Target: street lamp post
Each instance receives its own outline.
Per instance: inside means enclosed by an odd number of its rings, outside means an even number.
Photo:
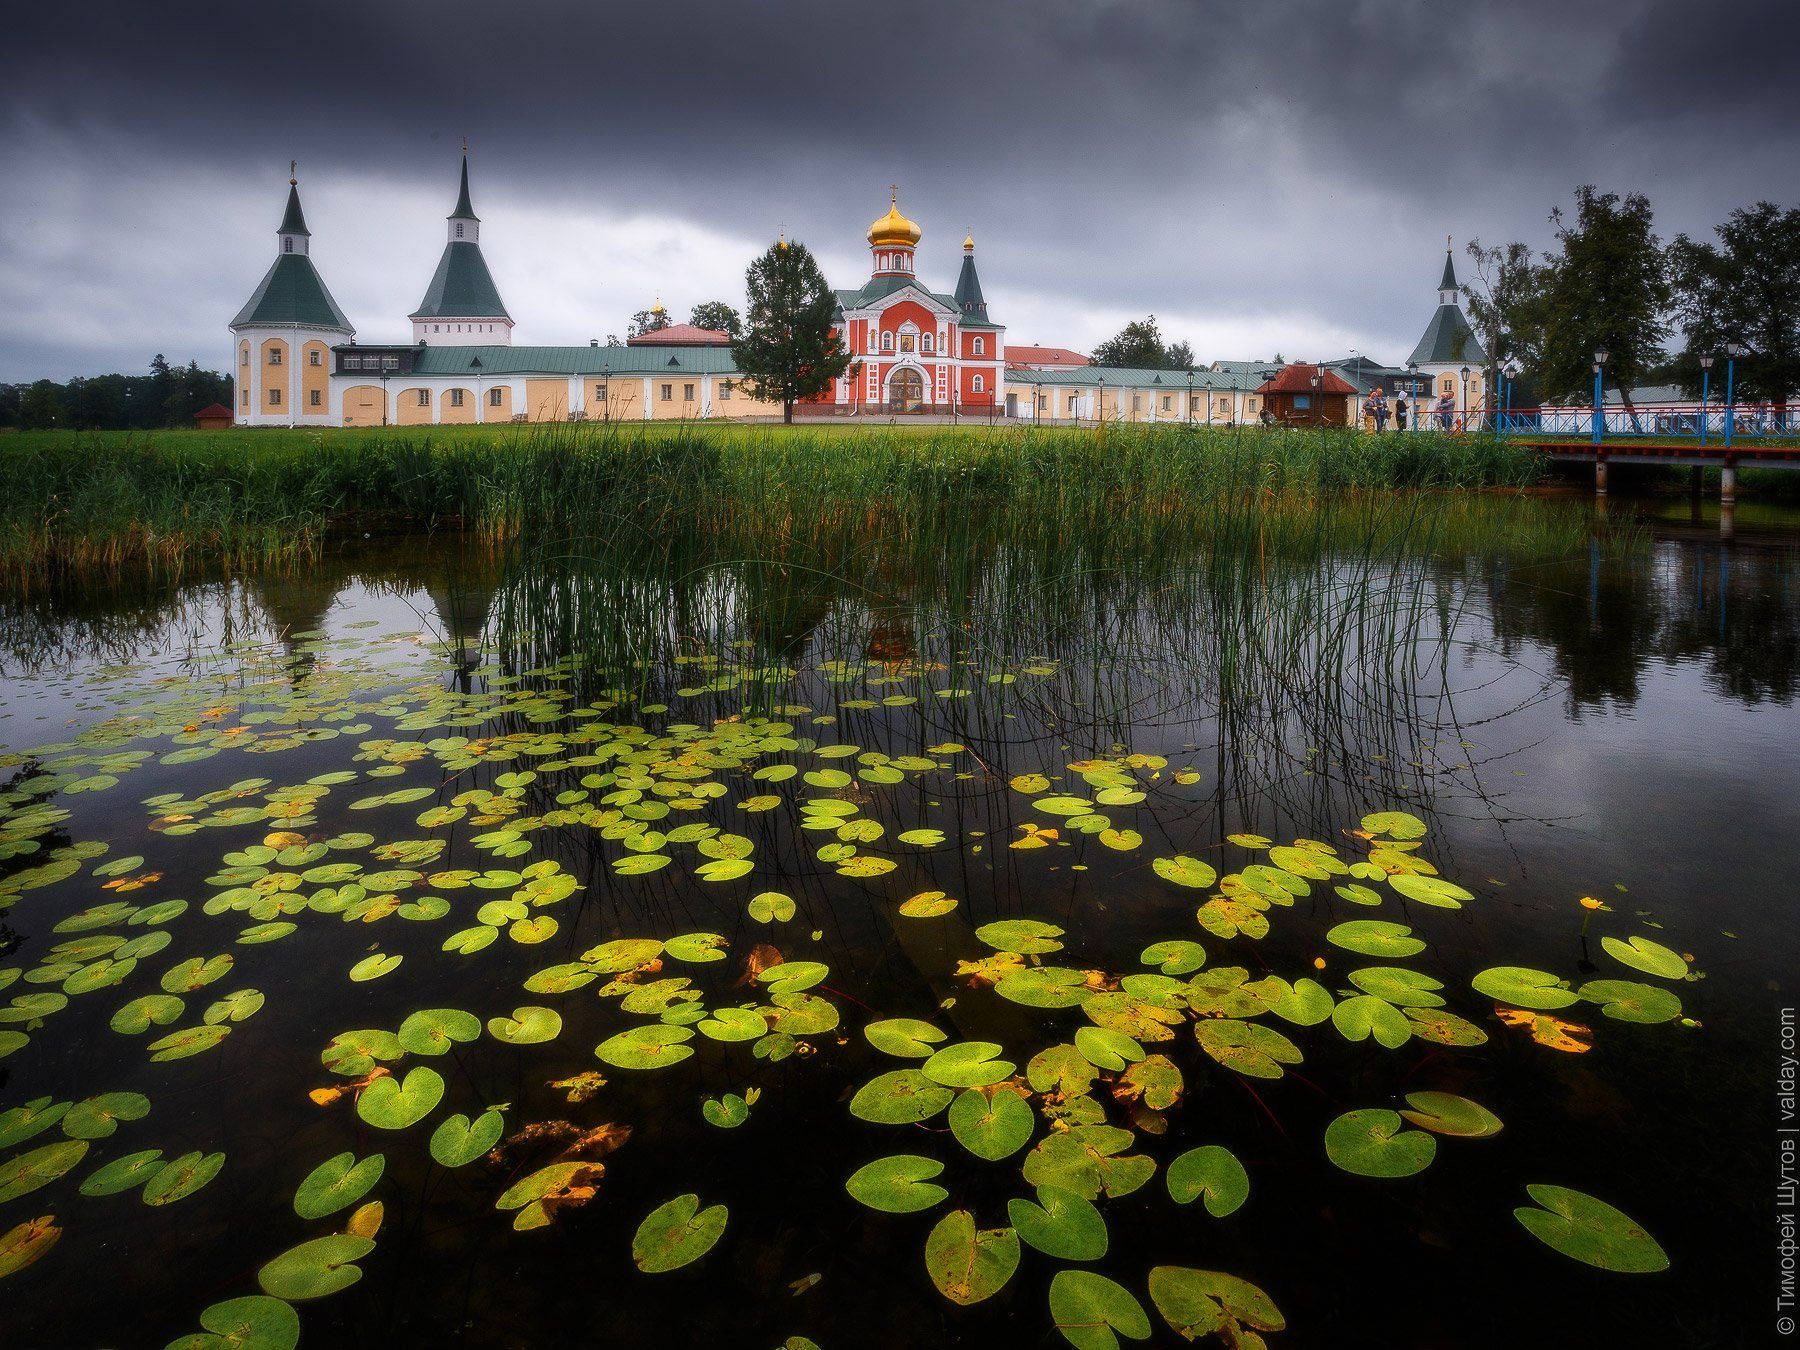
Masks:
[[[1699,427],[1699,443],[1702,447],[1706,444],[1710,380],[1710,370],[1714,363],[1715,357],[1709,354],[1698,357],[1703,374],[1702,402]]]
[[[1184,421],[1191,425],[1193,420],[1193,392],[1194,370],[1190,367],[1187,372],[1187,401],[1184,412]]]
[[[1151,412],[1151,420],[1155,422],[1158,412],[1157,401],[1160,396],[1160,387],[1162,383],[1160,375],[1153,377],[1153,388],[1151,392],[1152,403]]]
[[[1095,420],[1097,424],[1104,419],[1104,375],[1097,372],[1096,376],[1097,388],[1095,414]]]
[[[1460,368],[1462,410],[1459,430],[1468,431],[1468,423],[1469,403],[1468,392],[1471,370],[1469,366],[1465,365]]]
[[[1735,425],[1735,360],[1748,354],[1749,349],[1741,343],[1733,342],[1726,345],[1725,350],[1728,358],[1724,445],[1728,448],[1732,445]]]
[[[1602,403],[1603,391],[1603,371],[1609,357],[1609,351],[1603,347],[1595,350],[1593,367],[1594,379],[1592,427],[1592,443],[1598,447],[1602,442],[1604,426],[1604,415]]]

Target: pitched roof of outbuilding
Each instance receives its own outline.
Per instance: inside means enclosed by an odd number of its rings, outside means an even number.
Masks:
[[[658,345],[728,346],[732,343],[731,335],[725,331],[705,328],[690,324],[672,324],[665,328],[651,331],[627,339],[627,346]]]
[[[1087,366],[1092,364],[1090,357],[1074,350],[1061,347],[1017,344],[1009,343],[1005,352],[1009,363],[1069,366]]]
[[[732,348],[708,346],[567,346],[423,345],[418,349],[413,372],[423,375],[533,375],[630,376],[735,374]]]
[[[253,325],[297,326],[325,328],[353,332],[352,326],[328,291],[309,257],[302,253],[284,253],[278,257],[248,301],[231,322],[231,328]]]
[[[1358,392],[1354,386],[1331,369],[1304,363],[1291,363],[1271,378],[1259,385],[1255,391],[1260,394],[1278,393],[1351,395]],[[1315,387],[1313,381],[1315,375],[1319,376],[1320,383]]]

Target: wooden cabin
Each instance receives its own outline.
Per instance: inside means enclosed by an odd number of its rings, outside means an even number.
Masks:
[[[1255,389],[1273,423],[1290,426],[1348,426],[1354,424],[1353,408],[1357,398],[1355,386],[1331,369],[1312,364],[1290,363]]]

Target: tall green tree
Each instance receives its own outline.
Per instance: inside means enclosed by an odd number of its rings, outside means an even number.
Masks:
[[[851,356],[832,327],[838,303],[815,259],[802,243],[780,240],[751,263],[746,275],[748,306],[745,329],[733,344],[734,360],[747,388],[757,399],[782,403],[785,422],[792,423],[795,402],[824,393],[848,367]]]
[[[735,340],[741,333],[743,325],[740,313],[724,301],[715,300],[700,303],[692,308],[689,323],[699,328],[725,332]]]
[[[1474,283],[1464,287],[1473,326],[1490,362],[1488,388],[1497,388],[1495,373],[1510,361],[1516,361],[1534,387],[1538,379],[1545,345],[1544,300],[1547,265],[1536,258],[1528,246],[1518,241],[1487,249],[1476,238],[1467,245],[1467,253],[1473,261]]]
[[[665,311],[659,305],[651,309],[643,310],[634,313],[629,323],[627,333],[628,338],[638,337],[667,328],[672,322]]]
[[[1577,396],[1591,388],[1594,352],[1603,348],[1609,353],[1603,379],[1623,392],[1641,380],[1664,359],[1663,342],[1669,330],[1666,315],[1672,296],[1665,253],[1654,231],[1651,205],[1642,194],[1603,193],[1591,185],[1577,189],[1572,217],[1557,208],[1551,213],[1558,247],[1547,259],[1543,282],[1542,346],[1537,373],[1546,397]]]
[[[1701,385],[1700,355],[1720,353],[1727,342],[1747,344],[1752,354],[1737,361],[1736,388],[1747,398],[1784,404],[1800,387],[1800,207],[1784,210],[1767,201],[1733,211],[1715,230],[1719,243],[1696,242],[1680,234],[1668,248],[1677,320],[1686,336],[1686,350],[1673,362],[1678,378],[1695,395]]]
[[[1152,314],[1143,320],[1130,322],[1114,337],[1096,347],[1092,354],[1092,362],[1098,366],[1155,369],[1185,369],[1194,365],[1191,347],[1185,341],[1166,346],[1156,318]]]

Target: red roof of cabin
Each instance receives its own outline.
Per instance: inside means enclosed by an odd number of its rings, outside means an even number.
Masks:
[[[229,419],[234,416],[232,410],[219,403],[215,402],[199,410],[194,414],[194,418],[222,418]]]
[[[665,328],[626,339],[628,346],[652,345],[729,346],[732,340],[728,332],[703,328],[690,324],[675,324]]]
[[[1333,371],[1312,364],[1292,363],[1283,368],[1278,374],[1267,380],[1254,391],[1259,394],[1281,393],[1304,394],[1317,393],[1339,395],[1351,395],[1357,392],[1356,388]],[[1322,375],[1321,381],[1316,389],[1312,382],[1314,375]]]
[[[1007,364],[1021,366],[1044,365],[1086,366],[1092,364],[1089,356],[1063,347],[1023,345],[1009,343],[1006,347]]]

